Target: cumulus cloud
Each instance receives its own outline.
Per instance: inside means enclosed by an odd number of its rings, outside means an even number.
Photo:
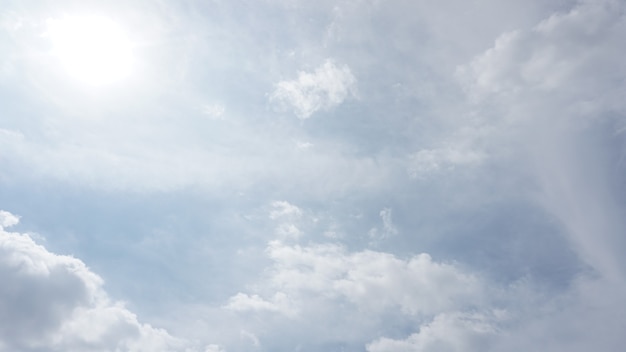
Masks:
[[[273,262],[262,279],[246,292],[240,292],[232,296],[224,306],[226,310],[236,313],[246,321],[245,328],[256,335],[264,346],[288,346],[288,341],[272,341],[280,334],[291,334],[303,346],[336,346],[327,344],[334,339],[354,348],[363,348],[369,342],[375,347],[387,343],[383,336],[397,336],[396,328],[410,329],[423,324],[431,324],[436,331],[443,329],[441,320],[460,331],[465,327],[470,331],[468,320],[480,321],[478,314],[469,313],[486,310],[487,286],[483,279],[453,263],[436,262],[426,253],[403,258],[385,252],[366,250],[353,252],[336,243],[312,244],[305,246],[273,241],[267,246],[267,254]],[[493,322],[485,319],[485,326]]]
[[[336,244],[319,244],[302,247],[298,245],[287,245],[278,241],[272,241],[268,246],[267,253],[274,262],[268,280],[270,284],[269,289],[280,293],[279,299],[290,298],[296,305],[314,297],[332,300],[346,300],[358,308],[367,307],[372,313],[381,312],[387,309],[396,309],[411,315],[428,314],[459,308],[480,300],[483,294],[481,280],[477,277],[458,268],[452,264],[437,263],[427,254],[420,254],[405,260],[388,253],[367,250],[353,253],[348,252],[344,247]],[[240,294],[231,298],[231,303],[270,307],[257,296],[244,295]]]
[[[288,81],[282,81],[277,84],[275,89],[270,98],[272,102],[283,108],[291,108],[299,119],[307,119],[316,112],[320,110],[329,110],[339,105],[347,98],[355,95],[355,91],[356,79],[347,65],[337,66],[332,60],[327,60],[324,64],[319,67],[312,73],[306,72],[299,72],[297,79]]]
[[[111,300],[103,289],[103,280],[88,269],[82,261],[73,257],[54,254],[37,244],[27,234],[9,233],[0,228],[0,314],[3,318],[0,324],[0,351],[183,351],[190,347],[187,342],[173,337],[163,330],[139,322],[135,314],[125,308],[123,304]],[[14,226],[19,218],[3,210],[0,214],[3,227]]]

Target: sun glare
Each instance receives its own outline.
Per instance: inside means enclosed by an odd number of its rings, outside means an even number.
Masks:
[[[68,17],[50,20],[48,24],[48,34],[52,44],[53,53],[64,67],[68,74],[79,80],[91,85],[103,85],[118,81],[126,77],[131,73],[132,59],[131,43],[121,27],[113,21],[105,17],[97,16],[84,16],[82,17]]]

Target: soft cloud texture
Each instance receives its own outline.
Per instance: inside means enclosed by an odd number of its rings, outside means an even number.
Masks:
[[[316,112],[320,110],[329,110],[341,104],[345,99],[355,96],[356,80],[347,65],[337,66],[332,60],[327,60],[324,64],[317,68],[313,73],[303,72],[299,72],[297,80],[282,81],[277,84],[275,90],[270,97],[272,101],[285,107],[291,107],[296,115],[300,119],[307,119]]]

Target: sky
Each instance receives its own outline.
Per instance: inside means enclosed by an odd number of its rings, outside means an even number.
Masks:
[[[620,0],[441,0],[231,0],[31,1],[1,0],[0,13],[0,352],[106,351],[117,352],[361,351],[365,352],[618,351],[626,342],[626,85],[626,3]]]

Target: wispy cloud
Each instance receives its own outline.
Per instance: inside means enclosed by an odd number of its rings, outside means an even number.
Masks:
[[[345,99],[356,96],[356,79],[347,65],[337,66],[332,60],[328,60],[312,72],[298,72],[298,79],[282,81],[276,84],[276,88],[270,96],[270,100],[282,109],[292,109],[299,119],[307,119],[312,116],[315,112],[322,110],[329,110],[341,104]]]

